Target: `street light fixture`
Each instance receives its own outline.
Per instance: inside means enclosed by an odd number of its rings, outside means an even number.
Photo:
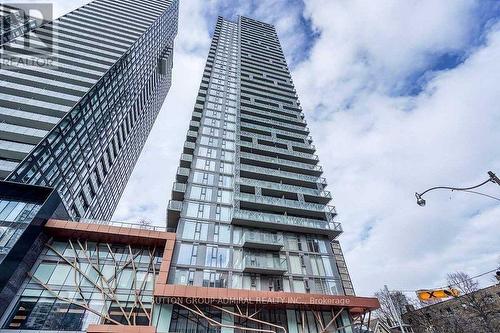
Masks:
[[[469,187],[460,188],[456,187],[442,186],[433,187],[426,190],[421,193],[416,192],[415,194],[416,200],[418,205],[422,207],[426,205],[426,200],[422,198],[424,194],[433,190],[440,189],[448,189],[454,191],[463,191],[477,194],[486,196],[500,201],[500,199],[498,198],[470,190],[477,188],[484,185],[489,182],[493,182],[500,186],[500,180],[492,171],[488,171],[489,178],[483,182],[477,185]]]

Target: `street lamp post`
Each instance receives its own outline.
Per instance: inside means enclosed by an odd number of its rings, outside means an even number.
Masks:
[[[492,171],[488,171],[489,178],[483,182],[477,185],[469,187],[462,187],[464,188],[445,186],[439,186],[430,188],[420,193],[416,192],[415,194],[416,200],[418,205],[424,207],[427,201],[421,197],[428,192],[439,189],[448,189],[454,191],[463,191],[477,194],[489,197],[496,200],[500,201],[500,199],[489,195],[473,191],[470,191],[484,185],[489,182],[493,182],[500,186],[500,180]]]

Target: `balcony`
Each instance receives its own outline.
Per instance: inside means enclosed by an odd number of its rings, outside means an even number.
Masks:
[[[293,101],[297,100],[298,97],[295,91],[291,88],[286,88],[267,83],[261,84],[246,78],[242,77],[241,81],[245,86],[246,89],[251,89],[257,93],[262,94],[260,89],[265,88],[268,92],[272,94],[277,94],[281,98],[285,98],[290,99]],[[255,59],[245,57],[246,59],[250,59],[255,60]]]
[[[186,183],[188,179],[190,171],[190,169],[188,168],[180,167],[177,169],[176,180],[176,181],[182,183]]]
[[[188,154],[182,153],[184,154],[181,154],[180,162],[180,166],[182,167],[189,168],[191,167],[191,164],[193,160],[193,155],[189,154]]]
[[[295,109],[290,107],[286,109],[266,104],[263,104],[259,102],[255,102],[252,98],[254,96],[248,96],[252,99],[248,100],[242,100],[241,105],[241,109],[254,110],[256,109],[271,112],[274,114],[276,112],[279,114],[283,114],[283,116],[286,117],[284,114],[288,115],[288,117],[295,119],[304,119],[300,116],[301,110]]]
[[[197,111],[194,111],[192,114],[192,120],[199,121],[201,121],[202,113]]]
[[[183,153],[188,154],[193,154],[194,152],[195,147],[195,143],[191,142],[185,142],[184,144]]]
[[[265,164],[274,164],[279,166],[283,170],[292,172],[303,173],[308,175],[319,176],[322,174],[323,170],[322,166],[317,165],[299,162],[288,160],[290,159],[284,159],[277,157],[265,156],[251,153],[243,151],[241,151],[239,156],[243,159],[252,160],[253,162],[248,164],[253,164],[258,165],[265,166]]]
[[[240,205],[244,208],[259,210],[269,210],[269,212],[294,214],[301,215],[305,214],[313,218],[322,219],[326,219],[328,214],[335,216],[336,212],[335,207],[327,205],[294,200],[277,197],[266,196],[243,193],[235,193],[235,199],[240,201]]]
[[[287,156],[288,160],[309,163],[314,164],[318,163],[319,159],[317,155],[313,154],[304,153],[292,150],[260,144],[249,142],[243,141],[239,141],[238,144],[243,147],[247,147],[255,150],[259,150],[270,153],[269,155]]]
[[[195,131],[188,130],[186,137],[186,140],[190,142],[196,142],[198,134],[198,133],[199,132]]]
[[[291,216],[274,214],[245,210],[234,208],[231,224],[237,225],[261,228],[265,228],[295,232],[300,232],[314,234],[327,235],[333,238],[337,237],[342,231],[341,224],[338,222],[334,222],[332,218],[327,221]]]
[[[282,130],[268,126],[258,125],[246,122],[240,124],[240,129],[244,131],[248,131],[250,128],[250,132],[253,129],[258,131],[267,132],[269,133],[272,132],[283,135],[297,138],[303,140],[305,140],[308,135],[309,134],[299,134],[292,132]]]
[[[181,201],[184,200],[184,196],[187,188],[187,185],[185,184],[174,182],[172,189],[172,199],[175,200]]]
[[[236,183],[255,187],[259,187],[263,189],[271,190],[277,192],[300,193],[309,199],[309,201],[322,204],[326,204],[331,201],[332,197],[330,191],[323,190],[297,186],[280,183],[271,182],[260,180],[245,178],[240,177],[236,179]]]
[[[247,115],[256,116],[260,117],[265,120],[270,119],[268,120],[280,121],[296,126],[300,126],[304,127],[308,125],[304,120],[304,119],[298,116],[294,116],[293,114],[289,114],[285,115],[279,113],[266,111],[256,108],[248,107],[241,105],[241,113]]]
[[[265,180],[278,182],[282,182],[283,178],[287,180],[286,183],[297,186],[312,187],[317,188],[319,184],[323,187],[327,186],[325,177],[320,177],[300,174],[292,172],[283,171],[283,170],[260,167],[255,166],[246,164],[241,164],[240,167],[241,172],[241,176],[248,178],[253,178],[255,177],[248,177],[245,173],[251,173],[256,174],[255,179],[261,180]]]
[[[178,223],[182,209],[182,201],[170,200],[168,204],[167,211],[167,227],[172,228],[172,227],[176,227]]]
[[[274,233],[259,232],[251,231],[246,231],[243,235],[241,241],[243,247],[256,249],[269,250],[279,251],[284,245],[283,238],[282,236]]]
[[[308,127],[298,126],[286,123],[280,121],[276,121],[268,119],[263,119],[259,117],[252,116],[246,115],[241,115],[241,121],[248,123],[260,125],[269,128],[276,128],[284,131],[288,134],[289,133],[294,133],[308,136],[310,132]]]
[[[292,146],[299,147],[312,150],[315,150],[316,148],[308,139],[307,143],[305,142],[299,142],[285,139],[277,138],[273,138],[269,136],[242,130],[240,134],[244,136],[247,136],[259,139],[268,140],[272,140],[273,142],[287,144],[291,144]]]
[[[190,123],[189,130],[194,131],[198,131],[200,126],[200,122],[198,121],[192,121],[194,120],[190,121]]]
[[[262,256],[251,254],[244,254],[243,269],[244,272],[266,274],[283,274],[288,271],[287,263],[285,258],[281,258],[277,256]]]

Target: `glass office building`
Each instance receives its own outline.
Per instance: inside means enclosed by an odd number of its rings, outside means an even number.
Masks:
[[[56,188],[73,218],[88,217],[107,219],[111,217],[171,84],[173,45],[177,30],[178,0],[95,0],[53,21],[47,22],[1,45],[0,54],[0,177],[11,181]]]

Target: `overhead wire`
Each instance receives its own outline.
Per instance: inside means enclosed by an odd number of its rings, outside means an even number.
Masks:
[[[462,283],[475,279],[496,271],[500,270],[500,266],[496,268],[479,274],[468,278],[456,283],[450,284],[448,284],[444,286],[433,288],[426,288],[424,289],[432,290],[439,289],[443,289],[455,286],[457,286]],[[408,292],[415,293],[415,292],[420,289],[412,290],[404,289],[402,290],[399,289],[395,290],[391,290],[392,292],[396,291],[403,292]]]

